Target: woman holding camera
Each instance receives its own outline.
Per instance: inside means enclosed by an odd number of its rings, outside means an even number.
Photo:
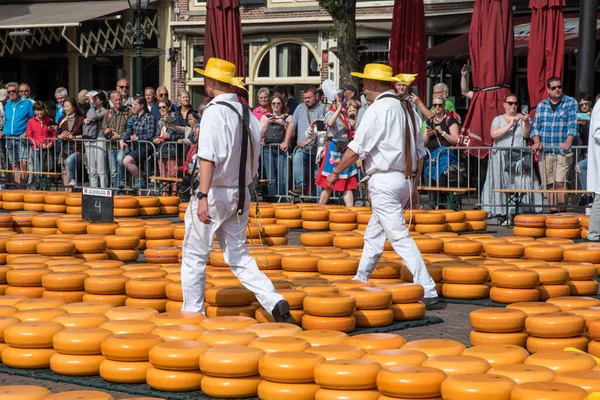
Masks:
[[[261,158],[262,177],[269,181],[267,187],[269,196],[285,196],[287,193],[287,154],[280,151],[279,146],[285,138],[287,126],[291,122],[292,118],[285,103],[280,95],[276,94],[271,98],[268,108],[267,114],[263,115],[260,121],[262,129],[263,139],[263,144]]]
[[[331,108],[325,115],[325,120],[327,128],[327,143],[324,150],[318,153],[317,158],[317,162],[321,159],[321,164],[319,174],[315,182],[316,185],[323,187],[319,203],[321,205],[327,204],[333,190],[343,192],[343,198],[346,206],[354,206],[354,197],[353,190],[358,189],[357,176],[357,168],[353,165],[341,173],[333,187],[327,183],[327,176],[332,173],[336,165],[340,162],[350,140],[349,133],[353,136],[353,131],[358,110],[355,106],[351,114],[347,114],[343,107],[342,101],[342,97],[338,96],[334,101]]]

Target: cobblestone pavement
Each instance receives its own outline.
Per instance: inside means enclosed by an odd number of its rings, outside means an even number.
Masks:
[[[441,317],[444,321],[443,323],[421,327],[411,328],[394,332],[401,335],[408,341],[430,338],[442,338],[456,340],[461,342],[466,345],[469,345],[469,338],[470,326],[468,320],[470,312],[481,307],[468,305],[440,303],[434,309],[427,312],[427,315]],[[71,384],[41,380],[4,374],[0,374],[0,386],[11,385],[36,385],[46,387],[55,393],[64,391],[75,390],[90,390],[91,388]],[[300,244],[299,239],[301,232],[295,231],[288,234],[289,244]],[[511,229],[494,227],[493,228],[497,236],[505,236],[512,235]],[[130,394],[118,392],[108,392],[116,399],[121,399],[135,396]]]

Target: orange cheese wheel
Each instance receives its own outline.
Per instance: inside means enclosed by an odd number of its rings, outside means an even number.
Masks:
[[[278,336],[296,336],[294,335],[302,329],[297,326],[292,324],[286,323],[263,323],[261,324],[256,324],[246,327],[246,330],[256,333],[259,337]]]
[[[59,299],[24,299],[26,300],[21,300],[15,303],[16,308],[21,311],[26,310],[37,309],[58,308],[64,305],[66,303]],[[10,297],[7,298],[10,300]]]
[[[266,354],[271,353],[285,351],[290,351],[301,352],[311,347],[310,343],[306,340],[302,338],[294,336],[270,336],[268,337],[262,337],[255,339],[248,343],[248,347],[254,347],[262,349]]]
[[[529,336],[526,343],[526,347],[529,353],[536,353],[544,351],[562,350],[568,347],[576,348],[586,352],[588,345],[588,338],[583,336],[563,338],[544,338]]]
[[[556,373],[551,369],[543,366],[519,364],[504,364],[495,366],[488,370],[488,374],[501,375],[509,378],[513,380],[518,384],[521,384],[531,382],[551,382],[556,378]]]
[[[465,346],[461,343],[453,340],[443,339],[422,339],[409,342],[402,346],[402,350],[416,350],[425,353],[429,357],[445,355],[461,355],[465,349]]]
[[[244,346],[246,345],[258,337],[255,333],[243,330],[229,329],[223,329],[219,330],[208,330],[200,334],[196,340],[200,342],[206,343],[213,347],[240,346]]]
[[[118,228],[118,224],[114,223],[94,223],[87,225],[86,230],[88,234],[114,235],[117,228]]]
[[[67,314],[65,310],[57,308],[46,308],[42,309],[35,309],[19,311],[12,315],[24,322],[29,322],[50,321],[57,316],[64,314]]]
[[[522,258],[524,251],[524,246],[520,244],[514,243],[503,244],[501,243],[490,243],[485,246],[485,252],[489,257],[508,258]]]
[[[115,335],[120,334],[149,334],[156,328],[155,324],[148,321],[142,320],[117,320],[105,322],[98,327],[109,330]]]
[[[333,245],[338,248],[345,249],[361,249],[364,245],[364,240],[363,235],[357,234],[352,234],[339,234],[334,237],[333,241]]]
[[[595,296],[598,292],[598,282],[594,280],[587,281],[569,281],[565,284],[570,288],[570,295],[575,296]]]
[[[553,229],[570,229],[579,228],[580,224],[579,219],[573,216],[564,216],[554,215],[552,216],[547,216],[545,220],[546,227]]]
[[[83,295],[82,302],[99,302],[108,303],[112,305],[113,307],[117,307],[124,306],[128,296],[119,294],[113,295],[91,294],[87,294]]]
[[[304,221],[328,221],[330,212],[331,211],[324,209],[317,208],[312,210],[308,209],[302,210],[302,214],[301,214],[303,222]]]
[[[10,296],[21,296],[28,297],[33,299],[36,298],[40,298],[45,290],[44,288],[40,287],[24,287],[10,286],[5,289],[4,294]]]
[[[488,296],[490,289],[484,284],[462,284],[444,283],[442,290],[444,297],[456,299],[478,299],[485,298]]]
[[[356,300],[351,296],[346,294],[330,293],[314,293],[304,297],[303,307],[305,312],[312,315],[328,317],[349,316],[356,310]]]
[[[600,318],[600,307],[584,307],[586,308],[581,308],[573,309],[569,310],[570,313],[583,316],[586,320],[586,323],[589,329],[589,327],[590,323],[595,320]]]
[[[147,299],[160,298],[166,297],[165,288],[169,280],[162,278],[141,278],[139,279],[130,279],[125,283],[126,294],[131,297]]]
[[[545,234],[547,237],[554,238],[558,238],[579,239],[580,237],[580,228],[566,229],[560,228],[562,229],[546,229]]]
[[[242,330],[256,324],[258,322],[254,319],[249,317],[237,316],[221,316],[217,317],[207,318],[201,321],[199,325],[207,330],[216,330],[225,329]]]
[[[525,323],[527,332],[531,335],[543,338],[551,338],[572,337],[581,335],[586,330],[586,321],[583,316],[569,313],[562,312],[556,313],[545,313],[529,316]]]
[[[106,359],[100,355],[72,355],[56,353],[50,359],[50,367],[55,374],[70,376],[93,376],[99,374],[100,364]],[[89,391],[70,391],[59,394],[52,395],[52,398],[58,399],[63,398],[63,399],[74,398],[72,396],[80,396],[76,398],[88,399],[83,392]],[[111,399],[113,398],[106,393],[102,392],[94,392],[94,394],[90,394],[90,399],[102,398]],[[108,397],[99,397],[101,394]]]
[[[492,366],[485,360],[477,357],[461,355],[459,356],[443,356],[431,357],[423,362],[422,366],[436,368],[441,370],[449,376],[474,373],[486,373]]]
[[[417,320],[423,318],[425,314],[426,310],[425,305],[421,302],[412,303],[392,304],[389,308],[393,314],[393,319],[397,321],[404,321]]]
[[[360,260],[356,259],[346,258],[321,258],[317,263],[318,270],[321,274],[336,275],[342,275],[346,274],[350,275],[354,275],[358,269],[358,265]]]
[[[467,221],[469,220],[465,221],[465,224],[467,231],[478,231],[482,232],[487,230],[487,222],[483,221]]]
[[[483,250],[483,244],[479,242],[475,241],[467,240],[454,240],[444,243],[444,252],[448,254],[461,256],[476,255],[480,255]]]
[[[55,350],[62,354],[79,355],[94,355],[101,354],[101,344],[103,340],[112,335],[112,332],[106,329],[98,328],[69,328],[58,331],[54,334],[52,342]]]
[[[227,378],[239,378],[252,376],[258,374],[258,365],[260,358],[266,354],[262,349],[245,346],[230,346],[226,347],[220,347],[208,349],[200,355],[200,368],[203,373],[211,376]]]
[[[295,384],[304,383],[313,383],[315,366],[325,361],[324,357],[317,354],[300,351],[283,351],[268,353],[259,360],[258,368],[261,376],[269,381],[281,383],[291,383]]]
[[[414,350],[392,349],[386,349],[382,350],[376,350],[368,353],[362,358],[365,359],[372,360],[378,362],[382,367],[386,368],[394,366],[420,366],[428,358],[426,354],[422,352]]]
[[[541,313],[554,312],[559,312],[561,309],[557,306],[549,303],[537,302],[518,302],[507,305],[506,309],[516,309],[520,310],[524,312],[528,315],[533,315]]]
[[[124,294],[126,290],[126,284],[130,279],[121,275],[101,275],[99,276],[89,276],[85,279],[84,284],[85,289],[88,293],[97,294]]]
[[[557,285],[564,284],[568,279],[568,271],[562,267],[554,266],[539,266],[537,267],[527,267],[527,269],[538,273],[540,285]]]
[[[63,291],[75,291],[84,289],[84,282],[88,275],[83,272],[62,272],[58,273],[50,273],[43,276],[41,282],[43,287],[48,290]]]
[[[513,229],[513,235],[517,236],[521,236],[537,238],[541,238],[545,236],[546,230],[545,228],[527,227],[523,227],[515,226]]]
[[[357,229],[358,224],[354,223],[338,223],[330,222],[329,225],[329,230],[332,231],[338,232],[343,231],[353,231],[353,230]],[[303,225],[304,227],[304,223],[303,221]]]
[[[514,388],[511,394],[511,400],[518,400],[542,399],[555,400],[576,400],[585,399],[587,396],[587,392],[583,389],[577,386],[565,383],[555,382],[532,382],[520,384]]]
[[[314,399],[319,388],[319,386],[312,383],[307,383],[289,384],[272,382],[267,380],[262,380],[258,386],[258,398],[266,400],[274,400],[282,398],[291,399]]]
[[[595,263],[593,264],[600,263],[600,249],[596,248],[573,248],[564,250],[563,257],[564,262],[576,262]]]
[[[305,351],[308,353],[318,354],[322,356],[327,360],[359,359],[360,359],[365,355],[365,351],[359,347],[346,345],[325,345],[321,346],[313,347]]]
[[[250,304],[251,302],[255,300],[254,293],[242,286],[230,286],[228,287],[214,287],[206,289],[205,294],[205,298],[207,302],[214,306],[242,306]]]
[[[265,209],[261,210],[261,216],[275,217],[278,219],[302,219],[302,209],[293,207],[287,207],[289,208]],[[265,215],[262,215],[264,211]]]
[[[489,294],[491,300],[495,302],[507,304],[517,302],[528,302],[537,301],[539,297],[539,292],[535,289],[520,289],[502,288],[494,286],[490,289]]]
[[[155,345],[164,342],[164,339],[156,335],[148,334],[121,334],[119,335],[113,335],[103,340],[101,346],[102,353],[107,359],[115,361],[131,362],[148,361],[148,351]]]
[[[329,230],[330,225],[329,221],[319,221],[303,220],[302,224],[302,228],[307,230],[311,230],[320,231]]]
[[[133,262],[138,260],[139,254],[138,250],[132,249],[124,249],[120,250],[114,249],[107,249],[106,253],[110,260],[117,260],[127,262]],[[147,259],[147,256],[144,257]]]
[[[50,348],[18,348],[9,346],[2,351],[2,362],[7,366],[12,368],[27,369],[40,369],[49,368],[50,364],[50,358],[55,354],[55,350]]]
[[[69,303],[59,307],[65,309],[68,313],[72,314],[81,313],[87,313],[102,314],[112,307],[112,305],[108,303],[81,302],[76,303]]]
[[[446,223],[446,219],[445,214],[437,213],[426,212],[424,213],[418,213],[413,216],[413,218],[416,224],[442,224]]]
[[[281,225],[283,225],[288,227],[288,229],[301,229],[302,227],[303,220],[301,219],[277,219],[276,224]]]
[[[152,315],[149,321],[154,323],[158,326],[187,324],[197,325],[206,318],[205,318],[204,314],[197,312],[191,312],[180,311],[176,312],[168,312],[157,314]]]
[[[400,335],[385,333],[373,333],[369,334],[363,334],[350,337],[342,343],[346,345],[356,346],[364,349],[366,353],[369,353],[380,350],[393,349],[398,349],[406,343],[405,339]]]
[[[6,273],[6,279],[9,285],[13,286],[24,287],[31,287],[42,286],[42,277],[47,274],[52,272],[46,269],[40,269],[36,268],[34,269],[15,269],[11,270]]]
[[[379,285],[379,288],[392,292],[392,299],[393,303],[413,303],[422,300],[424,295],[424,290],[422,286],[417,284],[407,283],[396,283],[390,284]]]
[[[522,311],[514,309],[492,308],[473,310],[470,314],[469,319],[471,326],[478,331],[487,332],[503,333],[510,332],[519,332],[525,329],[525,321],[527,317],[526,313]]]
[[[308,314],[304,314],[302,318],[302,328],[306,330],[334,330],[342,332],[351,332],[356,326],[356,320],[353,315],[332,317],[322,316],[317,316]]]
[[[308,246],[332,246],[335,235],[331,233],[325,232],[320,232],[316,233],[302,233],[300,236],[300,241],[303,245]]]
[[[497,287],[503,288],[526,289],[535,288],[539,282],[539,276],[537,272],[530,270],[499,269],[492,272],[490,278],[491,282]]]
[[[522,364],[529,354],[526,350],[519,346],[504,344],[500,344],[498,345],[475,345],[465,350],[462,354],[465,355],[473,356],[482,358],[486,360],[493,366],[507,364]]]
[[[237,378],[222,378],[207,375],[202,378],[201,383],[201,389],[204,394],[211,397],[224,398],[237,398],[256,397],[257,395],[259,384],[263,381],[259,375],[247,377]]]
[[[106,359],[100,364],[99,375],[105,380],[109,382],[120,383],[146,383],[146,373],[151,368],[151,364],[148,362],[123,362]]]
[[[600,300],[595,298],[589,297],[579,297],[571,296],[569,297],[560,297],[549,299],[546,303],[552,304],[559,307],[563,312],[567,312],[574,308],[593,307],[600,306]]]
[[[382,369],[381,365],[375,361],[363,359],[348,359],[344,360],[331,360],[322,362],[317,365],[314,370],[314,375],[315,383],[324,388],[342,390],[359,390],[372,389],[377,387],[376,380],[378,374]]]
[[[333,223],[356,223],[357,221],[357,213],[353,212],[346,212],[343,211],[339,212],[331,212],[329,215],[329,221]]]
[[[387,308],[392,304],[392,293],[383,289],[367,287],[361,287],[345,290],[344,289],[343,294],[352,296],[355,300],[355,307],[359,310],[375,310]]]
[[[384,394],[395,397],[422,398],[429,398],[439,396],[442,383],[447,377],[444,372],[436,368],[417,366],[397,366],[383,369],[378,375],[376,381],[378,390]]]
[[[140,237],[132,235],[118,234],[113,235],[109,235],[105,236],[106,245],[108,249],[117,250],[134,249],[138,247],[140,243]],[[117,231],[120,229],[122,228],[118,228]]]
[[[127,297],[125,304],[126,306],[133,307],[150,308],[155,310],[159,312],[166,312],[166,304],[169,300],[167,298],[149,299],[144,299],[131,297]]]
[[[171,341],[186,340],[196,340],[201,333],[206,331],[205,329],[195,325],[185,324],[179,324],[175,325],[165,325],[157,327],[150,333],[157,335],[161,337],[167,342]]]
[[[525,347],[527,338],[527,333],[524,331],[518,332],[500,333],[492,332],[470,331],[469,340],[472,346],[481,345],[499,345],[504,344]]]
[[[596,392],[600,392],[600,371],[595,370],[593,371],[575,371],[565,372],[557,375],[554,381],[557,382],[564,383],[572,385],[577,386],[583,389],[589,394]]]
[[[37,254],[37,244],[41,243],[41,241],[36,239],[21,239],[13,238],[5,243],[7,253],[16,254]]]
[[[66,328],[96,328],[109,320],[103,314],[91,313],[77,313],[75,314],[64,314],[56,316],[51,320],[54,322],[58,322]]]
[[[171,341],[154,345],[149,352],[149,362],[156,368],[167,370],[171,370],[190,371],[199,369],[198,359],[204,352],[210,348],[209,344],[193,341],[179,340],[181,341]]]
[[[253,318],[257,318],[257,311],[256,306],[252,305],[238,306],[219,306],[215,307],[208,305],[206,308],[206,316],[210,318],[214,317],[229,316],[244,316]],[[271,315],[267,313],[267,315]]]
[[[464,266],[453,266],[445,267],[442,272],[443,281],[450,283],[463,284],[469,283],[478,284],[486,282],[489,277],[489,272],[485,267],[479,266],[471,266],[468,265]]]
[[[166,370],[152,367],[147,370],[146,377],[146,382],[152,389],[168,392],[174,392],[200,390],[201,386],[201,381],[204,376],[197,370],[193,371],[189,370],[184,371],[174,370]]]
[[[513,380],[504,376],[478,373],[467,374],[451,376],[441,384],[441,393],[444,399],[451,400],[469,400],[482,399],[497,400],[510,399],[511,393],[516,384]]]
[[[517,215],[514,219],[515,226],[520,227],[545,228],[546,224],[546,216],[536,215]]]
[[[445,223],[439,224],[425,224],[421,223],[423,224],[417,224],[415,227],[416,232],[423,233],[445,232],[446,231],[446,227]]]
[[[594,358],[590,355],[583,353],[567,351],[543,351],[529,356],[524,363],[527,364],[543,366],[551,369],[558,374],[565,372],[571,371],[590,370],[594,368],[597,364]]]
[[[105,314],[111,321],[122,320],[148,320],[159,313],[154,309],[146,307],[136,307],[122,306],[112,308],[106,311]]]
[[[343,332],[331,330],[305,330],[296,334],[296,336],[305,339],[314,347],[329,345],[341,345],[349,336]]]
[[[0,339],[3,343],[4,341],[4,337],[5,331],[9,326],[21,323],[21,322],[18,318],[11,316],[3,316],[1,317],[0,318]]]

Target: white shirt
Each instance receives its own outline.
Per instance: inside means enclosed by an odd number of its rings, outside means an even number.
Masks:
[[[230,187],[237,188],[239,184],[238,180],[243,128],[241,120],[234,111],[223,105],[213,104],[218,101],[231,103],[243,116],[242,104],[238,101],[236,93],[220,94],[212,100],[205,110],[200,125],[199,142],[197,156],[215,163],[212,186],[219,187]],[[255,118],[249,117],[250,133],[248,144],[248,152],[245,182],[246,186],[251,183],[252,179],[257,173],[261,139],[261,127],[259,121]]]
[[[597,194],[600,194],[600,102],[596,102],[591,115],[589,135],[587,160],[588,164],[587,177],[587,189]]]
[[[392,98],[379,98],[385,94],[395,94],[392,90],[382,93],[366,110],[356,131],[353,141],[347,146],[358,155],[363,162],[366,174],[370,175],[377,172],[384,172],[390,170],[400,171],[404,172],[406,167],[404,151],[405,145],[405,113],[399,101]],[[413,163],[413,171],[416,171],[418,159],[425,156],[424,140],[418,129],[422,123],[421,119],[411,106],[410,110],[414,113],[416,126],[411,126],[411,148]]]

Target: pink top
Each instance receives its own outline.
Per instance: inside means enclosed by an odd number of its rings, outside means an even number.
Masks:
[[[36,146],[40,147],[44,139],[56,137],[56,133],[48,128],[51,126],[56,125],[53,119],[49,116],[45,116],[41,122],[35,117],[29,119],[27,123],[25,136],[26,135],[27,138],[31,138]],[[50,144],[50,140],[45,142],[46,145]]]
[[[260,121],[263,116],[267,114],[269,112],[267,108],[264,108],[260,106],[257,106],[252,112],[253,115]]]

